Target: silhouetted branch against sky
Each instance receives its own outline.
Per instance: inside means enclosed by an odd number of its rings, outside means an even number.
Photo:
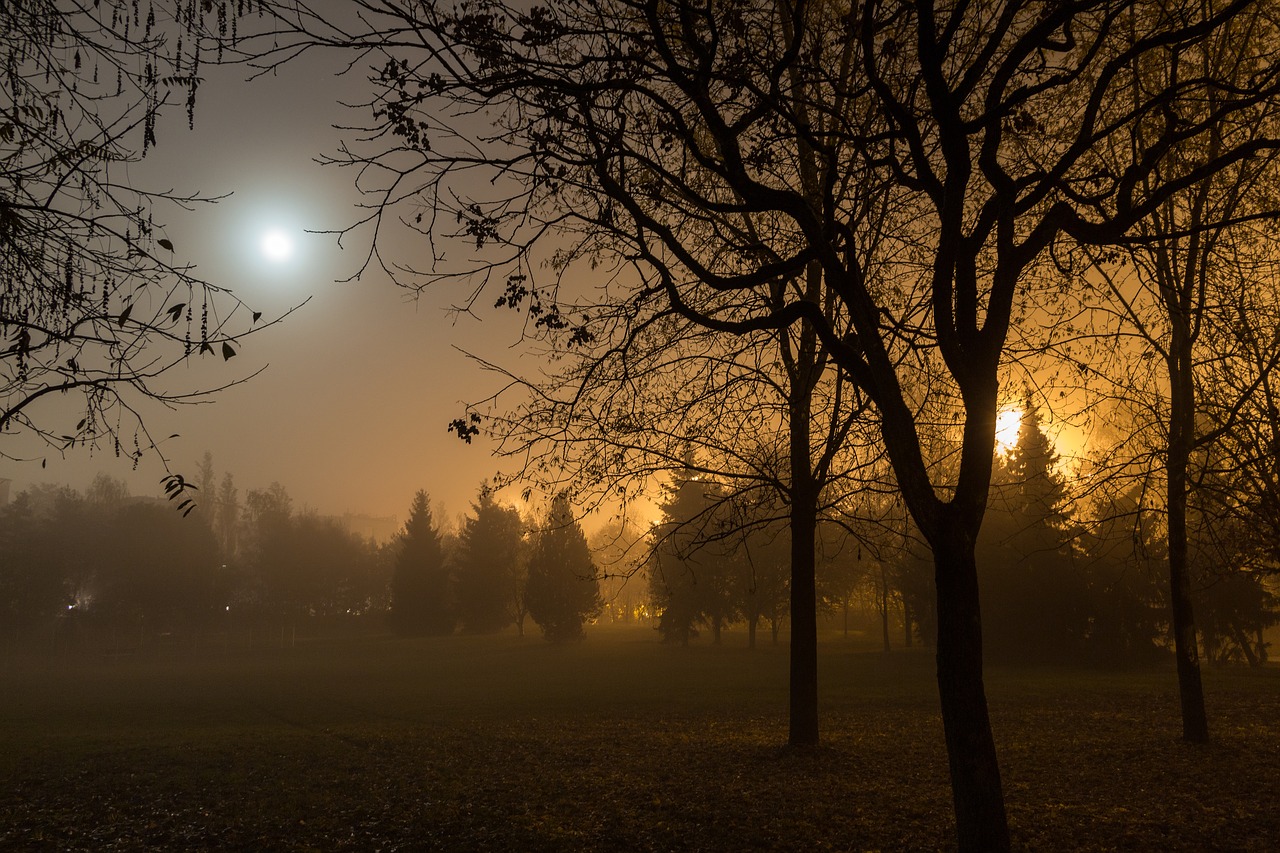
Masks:
[[[194,249],[164,230],[168,217],[220,200],[219,196],[167,189],[135,180],[132,171],[167,135],[159,126],[162,115],[182,115],[192,125],[201,78],[200,46],[226,40],[206,18],[181,13],[171,20],[115,3],[80,8],[40,1],[4,6],[0,42],[6,61],[0,124],[0,388],[0,459],[40,458],[74,451],[103,450],[137,465],[145,455],[167,463],[167,452],[148,426],[147,412],[203,400],[244,382],[255,370],[220,371],[193,382],[182,370],[195,358],[228,362],[240,352],[248,335],[273,324],[225,287],[211,284],[189,262]]]

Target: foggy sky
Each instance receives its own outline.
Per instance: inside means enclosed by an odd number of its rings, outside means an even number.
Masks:
[[[449,420],[500,385],[457,351],[454,345],[509,364],[520,327],[518,318],[494,310],[481,321],[466,317],[456,320],[444,311],[455,291],[414,301],[376,269],[353,283],[336,283],[356,273],[368,249],[368,234],[353,234],[339,251],[334,236],[305,235],[303,229],[341,229],[359,217],[351,172],[312,162],[355,133],[333,131],[332,124],[357,125],[368,120],[367,111],[343,108],[338,102],[363,103],[371,91],[361,72],[335,78],[338,56],[309,58],[275,75],[245,83],[246,70],[207,67],[191,132],[181,104],[167,111],[158,127],[159,144],[141,165],[131,166],[128,178],[139,187],[231,197],[187,212],[164,206],[156,210],[179,259],[196,263],[199,276],[232,290],[267,319],[311,299],[282,324],[247,339],[229,363],[207,355],[190,368],[190,388],[234,380],[267,365],[263,375],[204,404],[175,411],[144,409],[154,437],[181,436],[162,443],[172,468],[192,480],[204,451],[212,452],[218,480],[231,471],[241,494],[277,481],[287,488],[297,509],[309,507],[323,514],[360,513],[404,519],[415,490],[425,488],[451,519],[467,510],[480,482],[500,467],[481,438],[468,447],[445,429]],[[154,458],[144,459],[137,471],[109,451],[70,450],[65,459],[35,443],[17,438],[6,449],[35,457],[27,464],[0,460],[0,476],[12,480],[12,494],[41,481],[64,483],[82,490],[99,471],[126,480],[133,495],[159,495],[163,469]],[[293,260],[273,265],[263,257],[257,241],[272,226],[293,230],[296,244]],[[392,246],[393,259],[412,262],[420,248],[404,240]],[[81,415],[68,414],[68,429]]]

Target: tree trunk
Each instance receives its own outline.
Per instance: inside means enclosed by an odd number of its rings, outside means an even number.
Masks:
[[[882,625],[882,651],[887,654],[891,651],[890,642],[889,607],[889,594],[887,580],[884,573],[884,567],[881,565],[881,584],[878,593],[878,602]]]
[[[809,484],[799,485],[794,480],[808,480],[808,467],[794,474],[791,513],[791,632],[790,655],[790,723],[789,746],[813,746],[819,742],[817,683],[817,634],[815,572],[816,492]]]
[[[905,593],[902,597],[903,620],[904,626],[904,648],[912,648],[913,644],[912,627],[912,616],[910,607]]]
[[[1170,402],[1168,451],[1166,465],[1168,484],[1167,502],[1170,597],[1172,625],[1184,740],[1195,743],[1208,742],[1209,734],[1203,695],[1189,573],[1187,519],[1188,482],[1187,475],[1194,436],[1194,388],[1192,372],[1192,343],[1185,312],[1172,311],[1170,355],[1167,362],[1170,376]]]
[[[759,615],[753,612],[748,619],[748,648],[753,651],[756,647],[756,635],[759,619]]]
[[[939,537],[934,542],[935,578],[937,593],[937,674],[944,730],[948,750],[958,842],[960,851],[1008,851],[1010,846],[1001,781],[984,690],[980,610],[974,536],[969,536],[955,520],[944,519]]]

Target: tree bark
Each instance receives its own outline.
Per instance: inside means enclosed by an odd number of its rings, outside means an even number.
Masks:
[[[958,843],[960,851],[1008,851],[1010,846],[1000,773],[990,723],[983,679],[982,643],[975,541],[958,523],[946,523],[934,546],[937,599],[937,674],[944,730],[948,751]]]

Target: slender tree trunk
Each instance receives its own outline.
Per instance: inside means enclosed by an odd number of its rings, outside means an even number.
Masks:
[[[990,723],[983,679],[982,638],[974,537],[951,519],[944,519],[939,537],[934,541],[935,579],[937,590],[937,674],[943,722],[948,752],[959,847],[960,851],[1008,851],[1010,846],[1000,773]]]
[[[890,640],[889,611],[889,595],[887,579],[884,573],[884,567],[880,566],[880,587],[878,591],[878,602],[882,625],[882,651],[887,654],[891,651]]]
[[[1194,433],[1194,387],[1192,373],[1192,344],[1186,314],[1175,310],[1171,314],[1171,343],[1168,363],[1170,378],[1170,423],[1166,471],[1168,483],[1167,506],[1171,617],[1184,739],[1189,742],[1202,743],[1210,740],[1204,702],[1189,571],[1187,522],[1188,470]]]
[[[759,618],[758,613],[752,613],[748,620],[748,648],[752,650],[756,649],[756,635]]]
[[[905,595],[902,595],[902,601],[904,632],[904,648],[912,648],[913,644],[912,627],[912,615],[910,606]]]

